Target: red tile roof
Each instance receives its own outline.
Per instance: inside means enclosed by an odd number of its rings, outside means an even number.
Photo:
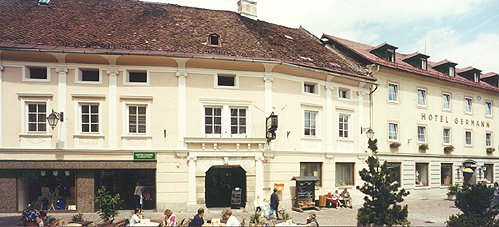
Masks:
[[[378,57],[370,52],[373,47],[368,45],[337,37],[325,34],[322,36],[345,48],[364,59],[372,63],[395,69],[417,74],[423,76],[437,79],[459,84],[495,92],[499,92],[499,88],[481,81],[477,82],[471,81],[458,75],[454,77],[448,76],[432,68],[446,63],[457,64],[446,59],[438,62],[432,62],[428,61],[428,70],[424,70],[413,66],[402,60],[410,55],[398,53],[397,52],[395,62],[391,62]],[[455,71],[459,72],[459,68]]]
[[[136,0],[52,0],[49,6],[38,6],[36,0],[0,0],[0,49],[39,49],[55,51],[79,51],[83,53],[116,54],[135,54],[198,57],[216,57],[232,59],[267,60],[351,75],[371,80],[375,80],[366,73],[365,69],[343,53],[331,51],[320,44],[319,39],[302,28],[290,28],[258,20],[253,20],[230,11],[211,10],[160,3],[144,2]],[[213,33],[220,35],[222,44],[219,48],[207,45],[208,36]]]
[[[480,77],[481,79],[493,77],[495,76],[499,76],[499,75],[498,73],[490,72],[489,73],[483,74],[482,73]]]

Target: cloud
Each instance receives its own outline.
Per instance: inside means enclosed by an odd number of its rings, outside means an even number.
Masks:
[[[458,63],[458,68],[463,68],[468,66],[472,66],[482,70],[483,72],[487,72],[491,71],[495,72],[499,72],[499,67],[498,63],[499,55],[499,33],[485,33],[487,32],[478,33],[469,40],[466,40],[462,38],[464,34],[462,34],[455,30],[448,27],[444,27],[430,31],[423,35],[414,45],[423,46],[426,40],[427,54],[431,56],[431,60],[436,62],[443,59],[447,59]]]

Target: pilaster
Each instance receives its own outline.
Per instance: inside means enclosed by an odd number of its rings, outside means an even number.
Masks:
[[[196,197],[196,163],[197,157],[195,156],[189,156],[187,157],[188,165],[188,205],[193,205],[197,204]]]
[[[2,90],[3,84],[3,72],[4,68],[2,62],[0,62],[0,147],[4,146],[3,145],[3,88]]]
[[[333,152],[333,122],[333,98],[332,100],[333,94],[333,83],[329,81],[327,81],[325,86],[326,92],[326,152],[330,153]]]
[[[178,82],[178,114],[177,112],[178,120],[178,131],[177,146],[176,146],[178,150],[184,150],[186,149],[186,145],[184,139],[186,135],[186,81],[187,75],[186,71],[184,67],[179,67],[177,70],[176,74]]]
[[[66,66],[62,65],[62,66],[57,66],[56,71],[58,74],[58,91],[57,104],[57,108],[56,112],[66,112],[66,108],[67,86],[67,74],[68,70]],[[67,120],[66,123],[61,121],[60,123],[59,121],[59,126],[57,146],[58,149],[62,149],[66,148],[67,134]]]
[[[109,83],[108,92],[109,97],[108,106],[109,111],[108,118],[108,130],[109,140],[108,138],[109,143],[108,147],[112,149],[118,149],[118,139],[117,124],[118,124],[116,116],[118,115],[117,111],[119,108],[117,104],[117,78],[119,72],[117,68],[108,68],[106,72],[108,76]]]
[[[255,198],[260,195],[260,199],[263,195],[262,192],[263,192],[264,180],[264,176],[263,165],[264,157],[262,156],[256,156],[255,159],[255,175],[256,173],[255,182]]]

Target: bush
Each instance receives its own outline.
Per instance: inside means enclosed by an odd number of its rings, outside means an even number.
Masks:
[[[288,212],[287,213],[285,209],[283,209],[279,211],[280,217],[282,220],[290,220],[291,218],[290,214]]]
[[[499,209],[491,207],[491,203],[493,198],[494,188],[485,186],[479,184],[477,185],[465,186],[461,191],[457,191],[455,205],[464,213],[450,216],[447,222],[448,226],[486,226],[491,225],[494,217],[499,213]]]
[[[74,215],[73,215],[71,219],[72,222],[82,222],[84,221],[83,216],[83,214],[82,213],[78,213]]]
[[[456,184],[449,186],[448,190],[447,195],[455,195],[462,190],[460,185],[459,184]]]
[[[260,212],[255,210],[255,213],[251,215],[250,216],[250,223],[255,223],[255,224],[260,222],[261,213]]]
[[[114,219],[118,214],[119,205],[124,201],[121,199],[119,194],[115,194],[113,197],[110,192],[106,190],[106,189],[103,185],[102,187],[98,189],[97,194],[95,197],[95,201],[96,205],[98,208],[97,212],[100,218],[105,221],[114,220]]]

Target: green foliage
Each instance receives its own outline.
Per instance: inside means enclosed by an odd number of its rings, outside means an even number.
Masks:
[[[279,211],[280,217],[282,220],[290,220],[291,218],[290,214],[288,212],[287,213],[285,209],[283,209]]]
[[[370,138],[368,141],[368,148],[374,153],[376,153],[378,149],[377,143],[377,139],[371,140]]]
[[[498,207],[491,207],[491,203],[493,198],[494,188],[485,186],[479,184],[477,185],[465,186],[461,191],[457,191],[455,204],[462,212],[462,214],[452,215],[447,222],[448,226],[488,226],[492,225],[492,221],[495,216],[499,213]]]
[[[368,169],[363,169],[358,173],[364,182],[364,186],[359,186],[356,188],[365,194],[363,207],[361,207],[358,211],[357,219],[359,224],[366,225],[409,225],[409,221],[407,220],[408,210],[407,204],[403,207],[397,203],[404,202],[404,198],[410,193],[404,189],[399,190],[400,184],[392,180],[390,176],[391,172],[386,161],[381,165],[377,156],[369,156],[366,162],[368,165]],[[369,146],[374,154],[377,149],[376,141],[369,140]]]
[[[447,195],[455,195],[462,190],[460,185],[459,184],[456,184],[449,186],[448,190]]]
[[[120,205],[123,201],[120,197],[119,193],[113,196],[112,196],[110,192],[106,190],[107,189],[103,186],[97,190],[97,193],[94,200],[97,207],[98,207],[97,214],[98,212],[100,218],[105,221],[114,220],[114,219],[118,214],[118,210]]]
[[[255,210],[255,213],[251,215],[250,216],[250,223],[260,223],[261,212]]]
[[[71,219],[72,222],[80,222],[84,221],[83,216],[83,214],[82,213],[78,213],[74,215],[73,215]]]

